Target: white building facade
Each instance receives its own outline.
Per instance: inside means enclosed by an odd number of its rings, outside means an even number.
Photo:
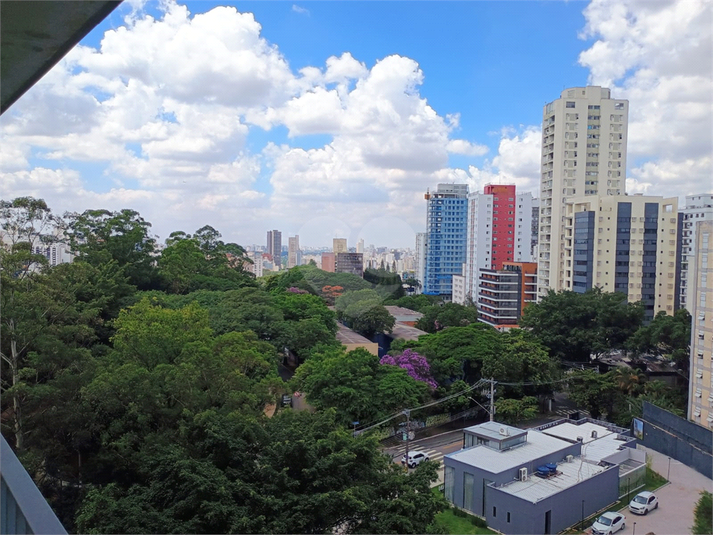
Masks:
[[[690,273],[696,261],[697,223],[703,221],[713,221],[713,194],[686,195],[685,208],[680,210],[682,214],[681,245],[681,271],[679,295],[679,306],[691,311],[695,304],[689,300],[689,290],[695,282],[690,279]],[[691,297],[696,296],[692,293]]]
[[[564,274],[563,227],[564,206],[567,200],[576,197],[596,195],[621,196],[625,191],[628,118],[629,101],[612,99],[609,89],[596,86],[568,88],[562,92],[560,98],[546,105],[543,110],[539,235],[538,244],[538,300],[546,295],[548,290],[572,290],[566,284]]]

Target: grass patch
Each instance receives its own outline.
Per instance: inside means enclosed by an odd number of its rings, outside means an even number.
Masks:
[[[471,514],[463,510],[454,507],[450,507],[434,516],[434,525],[439,528],[435,532],[456,535],[478,535],[495,534],[497,533],[487,528],[487,524],[484,519]],[[443,497],[443,492],[438,489],[438,487],[434,487],[431,491]]]
[[[439,525],[443,527],[448,534],[468,535],[473,534],[495,534],[495,532],[485,527],[473,523],[473,520],[482,522],[484,524],[485,522],[478,518],[455,509],[447,509],[436,515],[435,522]]]

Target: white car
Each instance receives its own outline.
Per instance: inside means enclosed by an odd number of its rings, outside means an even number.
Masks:
[[[429,457],[426,453],[417,451],[410,451],[408,455],[408,463],[407,460],[406,455],[402,455],[401,463],[406,465],[410,468],[414,468],[422,462],[429,460]]]
[[[650,511],[658,508],[658,499],[652,492],[644,491],[636,495],[630,503],[629,505],[629,509],[632,513],[645,515]]]
[[[623,514],[615,512],[606,512],[600,516],[592,526],[592,535],[611,535],[625,528],[625,522],[626,518]]]

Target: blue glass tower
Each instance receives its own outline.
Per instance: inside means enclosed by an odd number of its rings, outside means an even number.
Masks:
[[[423,294],[451,296],[452,292],[452,275],[461,275],[463,265],[466,259],[466,250],[468,194],[468,184],[439,184],[435,193],[426,193],[427,207],[427,244]]]

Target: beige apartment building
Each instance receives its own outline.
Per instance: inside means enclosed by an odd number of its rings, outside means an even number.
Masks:
[[[347,239],[343,238],[333,238],[333,253],[336,255],[340,253],[348,253],[347,243]]]
[[[676,296],[676,281],[680,271],[677,255],[677,243],[678,199],[639,195],[623,196],[596,195],[571,198],[564,207],[562,254],[563,258],[562,289],[582,292],[597,286],[604,291],[626,293],[630,302],[643,301],[647,319],[652,319],[660,310],[673,315]]]
[[[538,300],[550,290],[565,290],[564,241],[563,223],[565,205],[568,200],[577,197],[595,195],[620,196],[624,194],[627,145],[628,115],[628,101],[612,99],[609,89],[595,86],[568,88],[562,92],[560,98],[546,105],[543,110],[538,266]]]
[[[713,263],[713,220],[696,222],[696,240],[695,249],[697,253],[690,266],[689,309],[692,315],[692,337],[691,344],[688,416],[690,420],[713,429]]]

